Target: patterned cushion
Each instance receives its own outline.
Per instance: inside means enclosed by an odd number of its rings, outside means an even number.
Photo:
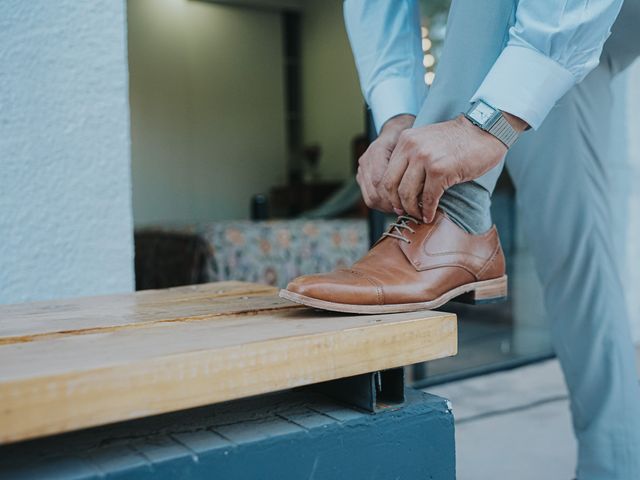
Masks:
[[[329,271],[336,268],[349,265],[366,253],[368,246],[368,230],[366,221],[359,219],[313,220],[294,220],[276,220],[259,222],[240,220],[224,221],[180,227],[159,227],[147,228],[136,232],[136,254],[144,257],[146,261],[136,266],[137,284],[149,288],[161,288],[174,285],[155,285],[152,279],[170,280],[172,272],[156,272],[157,268],[163,264],[174,264],[174,278],[191,278],[198,282],[229,280],[238,280],[256,282],[282,287],[298,275]],[[190,235],[203,241],[194,241],[184,245],[200,246],[199,252],[208,252],[207,258],[203,261],[202,255],[192,251],[176,252],[174,237],[178,236]],[[154,252],[139,252],[138,244],[143,237],[154,248]],[[182,258],[178,262],[162,260],[163,255],[178,255]],[[175,266],[176,262],[184,268],[185,272],[179,272]],[[149,242],[149,236],[154,237],[154,242]],[[208,247],[202,249],[202,242]]]

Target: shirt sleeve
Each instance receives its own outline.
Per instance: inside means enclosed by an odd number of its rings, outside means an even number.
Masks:
[[[375,124],[378,132],[387,120],[400,114],[417,114],[425,98],[426,88],[424,80],[424,69],[421,59],[423,54],[421,44],[419,6],[417,0],[345,0],[344,5],[344,14],[346,27],[356,64],[364,97],[372,111]]]
[[[510,30],[507,45],[470,101],[481,99],[499,109],[520,117],[535,129],[539,127],[555,103],[574,85],[579,82],[598,65],[603,46],[624,0],[566,0],[562,1],[520,0],[516,10],[515,24]]]

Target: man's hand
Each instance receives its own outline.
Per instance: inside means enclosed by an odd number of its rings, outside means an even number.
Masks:
[[[462,115],[453,120],[411,129],[403,131],[394,150],[383,178],[382,184],[387,196],[386,201],[391,203],[394,212],[403,211],[428,224],[433,220],[440,198],[445,190],[456,184],[476,179],[498,164],[507,152],[506,146],[492,135],[475,126]],[[526,124],[515,117],[508,119],[514,127],[522,130],[526,129]]]
[[[382,184],[382,179],[388,166],[390,157],[395,148],[401,133],[412,126],[415,119],[414,115],[403,114],[389,119],[384,125],[378,137],[360,158],[358,172],[356,177],[366,204],[370,208],[386,212],[392,212],[393,208],[388,199],[387,193]],[[396,215],[403,212],[396,211]]]

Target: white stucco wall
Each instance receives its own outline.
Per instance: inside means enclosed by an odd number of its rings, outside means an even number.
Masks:
[[[133,289],[133,250],[130,181],[130,164],[125,5],[123,0],[95,0],[88,2],[73,0],[3,0],[0,4],[0,303],[125,291]]]

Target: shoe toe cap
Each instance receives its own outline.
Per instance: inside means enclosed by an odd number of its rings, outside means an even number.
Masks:
[[[297,278],[288,284],[286,289],[291,292],[308,297],[325,301],[346,304],[380,304],[379,299],[380,293],[375,284],[363,277],[349,271],[338,271],[326,274],[305,275]]]

